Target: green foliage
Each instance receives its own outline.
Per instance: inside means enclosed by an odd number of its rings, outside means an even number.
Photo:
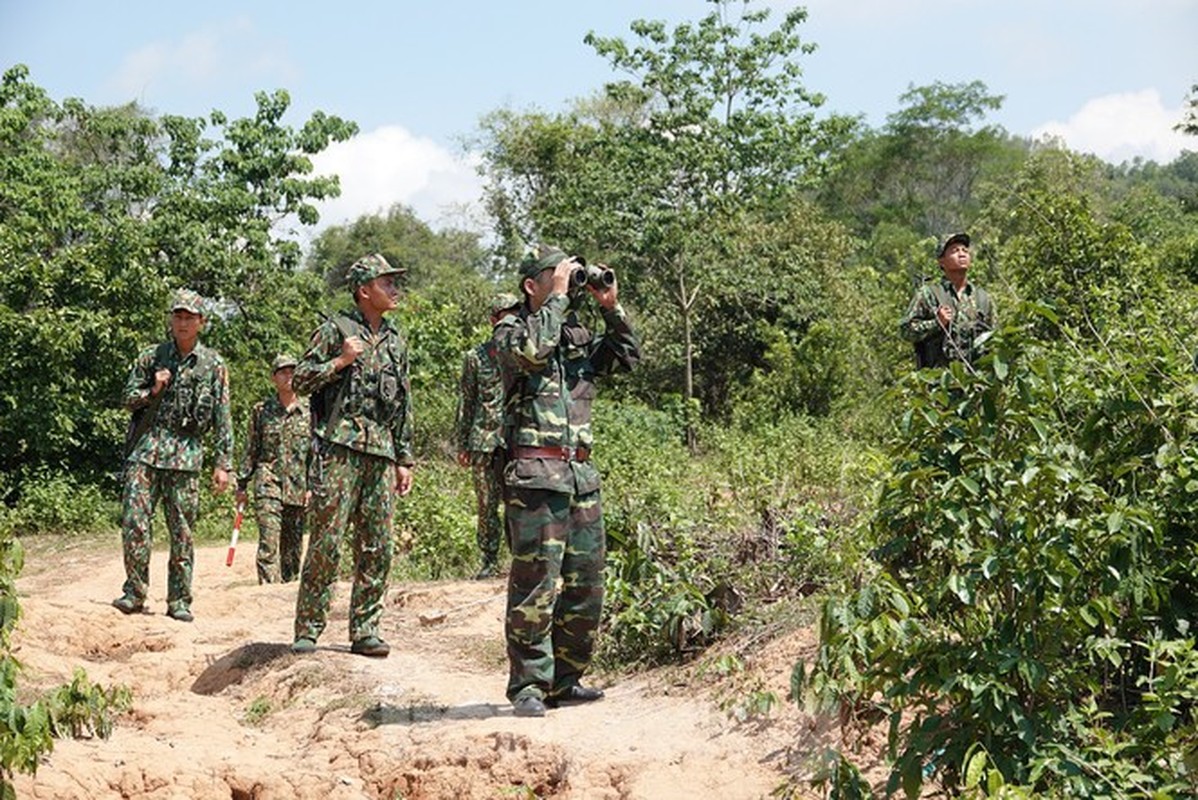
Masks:
[[[688,403],[699,391],[706,410],[728,413],[728,362],[759,364],[764,348],[751,321],[760,318],[786,326],[788,336],[800,339],[822,297],[821,281],[837,268],[844,238],[809,207],[801,203],[799,193],[819,177],[826,154],[854,125],[841,117],[816,118],[823,98],[802,86],[798,61],[813,49],[798,34],[807,12],[795,8],[770,29],[770,9],[751,9],[746,3],[718,2],[703,19],[667,30],[663,22],[632,22],[633,42],[589,34],[585,40],[616,69],[633,77],[607,86],[601,100],[562,116],[497,114],[484,121],[483,156],[489,199],[506,252],[515,253],[523,243],[540,238],[616,266],[647,345],[641,386],[680,393]]]
[[[432,580],[471,575],[477,570],[479,556],[475,536],[475,504],[468,470],[462,469],[448,458],[425,461],[416,468],[412,494],[396,500],[395,535],[402,553],[395,560],[393,571],[399,578],[406,580]]]
[[[56,103],[28,79],[28,70],[19,65],[8,69],[0,82],[0,262],[0,401],[0,469],[11,474],[20,466],[70,473],[80,482],[112,485],[127,416],[120,408],[121,388],[137,350],[163,336],[168,291],[186,284],[219,303],[204,338],[223,352],[236,375],[247,361],[263,365],[280,349],[294,349],[310,332],[313,320],[293,312],[296,303],[315,308],[312,280],[293,271],[299,246],[278,232],[292,215],[306,225],[316,221],[312,201],[337,194],[336,178],[312,177],[311,155],[355,132],[354,125],[318,112],[297,131],[281,123],[290,101],[285,92],[259,93],[254,117],[230,120],[217,111],[205,119],[155,118],[136,106],[96,109],[77,99]],[[5,502],[17,503],[22,487],[14,481]],[[249,406],[251,398],[234,392],[235,404]]]
[[[10,509],[0,504],[0,528],[21,535],[52,533],[72,534],[111,530],[119,516],[119,506],[95,484],[81,482],[70,473],[52,473],[43,468],[23,471],[16,477],[16,483],[23,487],[19,500]]]
[[[247,708],[243,718],[244,724],[251,726],[259,726],[275,709],[270,699],[263,696],[259,696],[254,699]]]
[[[991,177],[1000,180],[1026,158],[1028,143],[1011,137],[996,125],[973,126],[1002,105],[1003,97],[990,94],[982,81],[956,84],[935,83],[908,89],[899,99],[903,107],[888,116],[887,123],[880,131],[868,131],[833,156],[832,176],[818,188],[820,203],[861,237],[868,237],[879,225],[898,224],[922,236],[939,236],[969,227],[980,207],[977,187]]]
[[[1078,363],[1063,362],[1010,328],[992,343],[976,378],[961,369],[914,374],[900,387],[899,406],[907,409],[890,444],[893,462],[874,515],[875,556],[883,571],[865,577],[861,588],[825,603],[818,660],[800,680],[813,697],[840,707],[845,719],[872,723],[874,708],[890,720],[890,740],[895,759],[887,789],[914,795],[931,776],[951,791],[962,786],[975,743],[981,745],[1004,782],[1084,795],[1102,794],[1114,785],[1137,797],[1194,787],[1183,765],[1198,741],[1198,727],[1185,697],[1168,689],[1165,714],[1146,696],[1166,652],[1173,676],[1190,669],[1178,642],[1192,637],[1193,491],[1192,394],[1181,385],[1157,384],[1146,374],[1165,365],[1142,348],[1134,362],[1102,353]],[[1016,318],[1054,317],[1044,308],[1024,306]]]
[[[127,687],[122,686],[104,687],[91,683],[82,669],[76,668],[71,682],[50,692],[45,699],[49,710],[52,732],[56,737],[69,736],[73,738],[81,738],[95,736],[106,739],[111,735],[113,724],[112,714],[123,712],[131,706],[132,696]]]
[[[107,739],[112,727],[112,711],[120,712],[130,705],[129,691],[122,687],[102,688],[90,683],[82,670],[76,670],[72,682],[27,705],[21,702],[17,679],[21,666],[11,653],[11,636],[20,615],[15,581],[23,567],[24,551],[18,539],[5,526],[0,526],[0,797],[15,797],[11,781],[14,772],[35,773],[41,757],[53,749],[53,737],[96,735]]]
[[[1175,128],[1185,134],[1194,136],[1198,136],[1198,83],[1191,87],[1190,95],[1187,101],[1185,117]]]
[[[669,409],[653,410],[628,403],[595,405],[596,461],[604,475],[604,514],[609,546],[603,658],[622,663],[656,662],[690,656],[722,633],[750,598],[796,597],[844,580],[861,555],[852,524],[875,466],[868,448],[846,447],[830,425],[792,417],[777,419],[748,417],[739,429],[703,429],[704,452],[699,458],[688,457],[679,420]]]

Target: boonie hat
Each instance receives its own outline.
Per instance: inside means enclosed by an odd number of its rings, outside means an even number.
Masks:
[[[178,289],[172,296],[170,311],[183,310],[202,315],[204,314],[204,300],[201,295],[194,291],[189,289]]]
[[[498,316],[503,312],[517,307],[521,304],[521,300],[515,295],[510,293],[498,293],[492,300],[490,306],[490,312],[492,316]]]
[[[401,274],[406,271],[402,268],[392,266],[381,254],[375,253],[361,258],[354,262],[347,272],[347,280],[351,293],[374,279],[386,275]]]
[[[272,375],[281,369],[290,367],[293,368],[297,366],[298,362],[296,358],[290,355],[284,354],[279,354],[274,359],[272,363],[271,370]]]
[[[557,264],[567,257],[566,253],[559,248],[547,245],[539,245],[536,249],[526,254],[520,263],[519,270],[521,279],[528,278],[534,278],[544,270],[555,268]]]
[[[943,239],[937,250],[936,257],[938,258],[943,257],[948,247],[955,243],[963,243],[966,247],[970,247],[971,240],[969,235],[963,232],[959,232],[950,235]]]

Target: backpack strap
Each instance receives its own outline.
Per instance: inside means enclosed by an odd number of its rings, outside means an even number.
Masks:
[[[134,412],[130,419],[129,431],[126,438],[123,456],[127,458],[131,454],[147,431],[156,416],[158,410],[167,392],[166,387],[160,392],[153,396],[149,404]],[[168,341],[160,343],[156,348],[151,365],[151,375],[156,374],[157,370],[167,363],[167,358],[172,342]]]

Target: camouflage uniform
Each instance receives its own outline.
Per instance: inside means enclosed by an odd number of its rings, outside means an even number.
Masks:
[[[313,394],[314,436],[308,487],[311,493],[311,534],[302,569],[296,608],[295,639],[315,641],[324,629],[338,564],[341,533],[353,523],[354,582],[350,602],[349,635],[353,643],[377,637],[383,609],[383,600],[393,552],[392,527],[397,465],[412,466],[412,429],[407,344],[399,329],[385,318],[377,333],[372,333],[362,313],[356,309],[343,316],[327,320],[318,327],[294,374],[293,387],[300,394]],[[367,347],[350,366],[337,373],[334,362],[346,337],[359,336]],[[376,267],[375,275],[399,273],[389,265]],[[369,257],[387,265],[380,255]]]
[[[476,540],[483,559],[482,575],[492,574],[497,567],[502,529],[500,508],[505,457],[503,430],[503,411],[504,389],[493,339],[478,345],[465,354],[459,385],[459,402],[457,408],[454,439],[458,453],[468,453],[477,506],[477,525]],[[519,306],[519,301],[514,295],[503,294],[496,297],[491,304],[491,318],[496,319]]]
[[[925,281],[914,294],[899,324],[900,336],[915,344],[917,367],[945,367],[953,361],[971,362],[975,355],[975,344],[978,336],[996,328],[996,316],[991,298],[985,290],[969,282],[965,283],[962,291],[958,293],[947,276],[935,281]],[[948,248],[955,243],[968,248],[971,242],[967,233],[956,233],[948,236],[937,247],[937,258],[943,258]],[[946,330],[939,320],[937,311],[943,305],[954,311]]]
[[[590,420],[596,378],[619,369],[631,369],[639,359],[639,346],[621,306],[602,311],[606,333],[598,337],[580,324],[566,297],[552,293],[535,313],[527,305],[498,323],[493,337],[508,387],[506,425],[509,435],[509,462],[504,470],[512,557],[505,629],[510,669],[507,697],[513,702],[522,697],[552,698],[577,685],[592,656],[594,640],[602,609],[605,542],[600,500],[600,475],[590,458],[592,443]],[[564,256],[559,252],[540,257],[538,264],[547,269]],[[522,265],[522,274],[536,273]]]
[[[953,361],[972,361],[975,340],[983,332],[993,330],[996,324],[993,305],[984,289],[968,282],[960,296],[946,277],[935,282],[922,284],[912,298],[899,326],[901,337],[912,342],[925,342],[930,345],[927,351],[931,357],[927,366],[944,367]],[[954,313],[946,336],[937,317],[937,308],[942,304],[951,307]]]
[[[306,403],[298,402],[286,409],[276,395],[255,404],[251,416],[246,446],[238,476],[238,492],[244,492],[253,477],[256,518],[259,534],[256,562],[259,583],[288,582],[298,577],[299,573],[306,502],[308,461],[311,450],[310,414]],[[285,366],[294,366],[296,361],[276,359],[272,373]]]
[[[124,405],[135,414],[148,412],[153,400],[151,392],[157,369],[169,369],[172,376],[144,432],[127,455],[122,506],[122,539],[126,576],[121,600],[128,600],[131,608],[141,608],[147,595],[152,537],[151,523],[156,503],[162,503],[170,539],[167,592],[168,609],[186,609],[190,606],[194,551],[192,533],[199,506],[199,474],[203,464],[202,436],[211,428],[214,434],[214,459],[217,469],[231,470],[233,442],[227,368],[219,354],[199,343],[184,357],[173,340],[143,350],[136,359],[124,389]],[[171,310],[185,308],[201,314],[202,300],[194,292],[178,292]]]

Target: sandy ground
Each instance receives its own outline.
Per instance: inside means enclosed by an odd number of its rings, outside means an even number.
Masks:
[[[351,655],[347,639],[348,584],[338,584],[330,622],[315,654],[299,657],[289,653],[296,585],[257,585],[251,542],[240,545],[233,567],[226,568],[224,546],[197,550],[192,624],[176,622],[165,615],[165,554],[154,554],[148,612],[125,617],[110,605],[124,578],[119,546],[41,547],[33,542],[19,586],[23,615],[15,640],[16,655],[25,665],[21,686],[46,688],[67,682],[78,666],[96,683],[126,685],[134,695],[133,709],[119,718],[111,739],[59,740],[34,777],[17,776],[20,798],[318,798],[328,800],[347,798],[769,798],[801,760],[818,750],[828,731],[793,708],[745,725],[728,714],[729,692],[691,668],[652,672],[625,679],[594,675],[609,696],[588,706],[551,710],[544,719],[516,719],[504,697],[506,662],[502,648],[503,580],[396,584],[389,591],[382,633],[394,649],[387,660]],[[784,698],[789,672],[805,641],[772,642],[755,649],[761,683]]]

